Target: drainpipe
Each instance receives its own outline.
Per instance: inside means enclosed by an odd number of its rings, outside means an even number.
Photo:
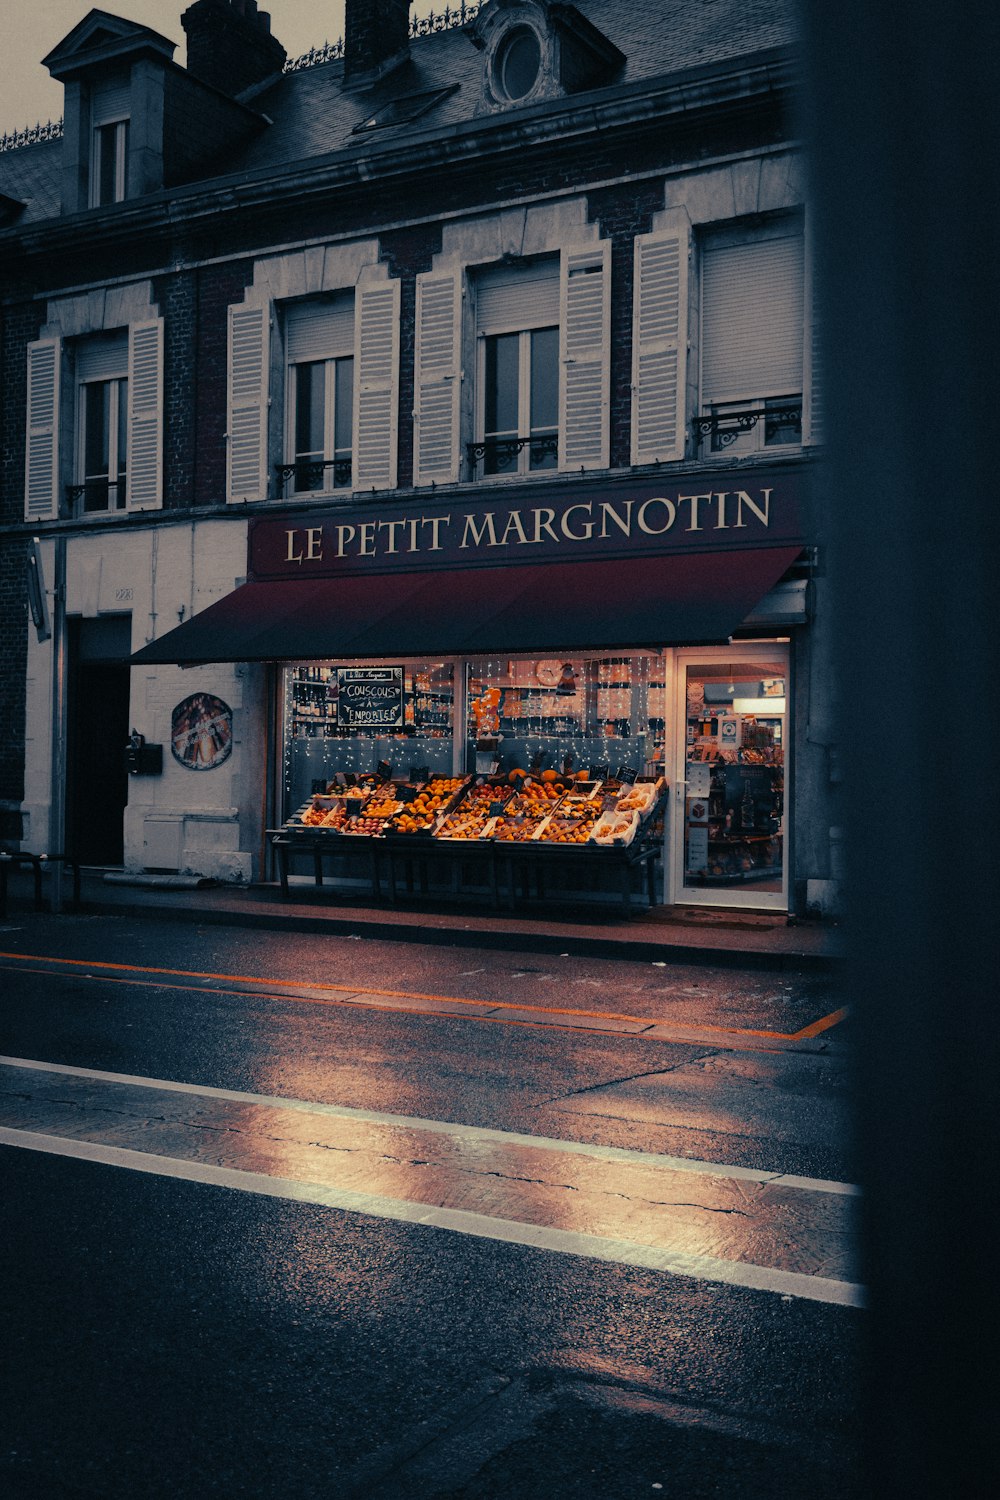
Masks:
[[[50,856],[65,854],[67,698],[66,687],[67,665],[66,592],[66,538],[58,535],[54,540],[54,568],[52,658],[52,773],[48,846]],[[63,862],[56,857],[52,862],[52,912],[62,911]]]

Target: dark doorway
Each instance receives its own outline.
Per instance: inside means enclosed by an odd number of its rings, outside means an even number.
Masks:
[[[68,619],[69,666],[67,692],[68,729],[67,744],[66,831],[68,852],[81,863],[93,865],[122,865],[124,849],[123,820],[128,797],[128,778],[123,754],[129,734],[131,617],[127,614],[86,619]]]

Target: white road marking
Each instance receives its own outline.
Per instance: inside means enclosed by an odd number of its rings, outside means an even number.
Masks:
[[[585,1156],[604,1161],[625,1161],[652,1167],[769,1184],[777,1183],[797,1190],[843,1195],[858,1195],[860,1190],[853,1184],[658,1154],[544,1137],[444,1121],[365,1110],[351,1107],[193,1084],[5,1056],[0,1056],[0,1066],[52,1073],[214,1099],[301,1111],[390,1127],[411,1128],[486,1143],[533,1148]]]
[[[863,1288],[853,1283],[652,1247],[630,1242],[506,1220],[464,1210],[442,1208],[223,1167],[148,1154],[124,1148],[0,1127],[0,1144],[137,1171],[177,1180],[197,1182],[281,1199],[302,1202],[554,1252],[573,1255],[848,1307],[864,1306]]]

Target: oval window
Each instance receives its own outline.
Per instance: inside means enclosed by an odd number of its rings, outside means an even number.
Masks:
[[[524,98],[531,90],[537,80],[541,65],[541,50],[537,34],[530,27],[518,27],[511,31],[501,45],[498,58],[497,75],[503,92],[509,100],[514,101]]]

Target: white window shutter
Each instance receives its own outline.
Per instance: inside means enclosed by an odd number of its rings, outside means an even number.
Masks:
[[[130,325],[128,367],[128,426],[126,460],[126,504],[128,511],[161,508],[163,501],[163,370],[164,348],[163,318],[156,318]]]
[[[416,297],[415,378],[415,439],[414,481],[416,485],[457,483],[460,469],[460,432],[462,276],[458,268],[449,272],[429,272],[418,275]]]
[[[230,502],[266,499],[268,494],[268,395],[270,352],[270,306],[250,306],[237,304],[229,306],[228,360],[227,497]]]
[[[823,442],[823,386],[821,316],[815,273],[813,245],[813,228],[811,216],[807,211],[805,225],[803,391],[802,434],[803,445],[817,445]]]
[[[610,244],[603,242],[595,245],[563,248],[561,264],[559,465],[560,469],[595,469],[608,467],[610,457]]]
[[[631,463],[635,465],[684,459],[686,436],[686,379],[690,235],[686,227],[673,231],[636,236],[634,246],[634,277]]]
[[[30,343],[27,348],[27,401],[25,487],[25,518],[28,522],[59,518],[59,431],[61,340],[53,338]]]
[[[398,279],[358,286],[356,294],[355,347],[354,490],[392,488],[396,485],[400,286]]]

